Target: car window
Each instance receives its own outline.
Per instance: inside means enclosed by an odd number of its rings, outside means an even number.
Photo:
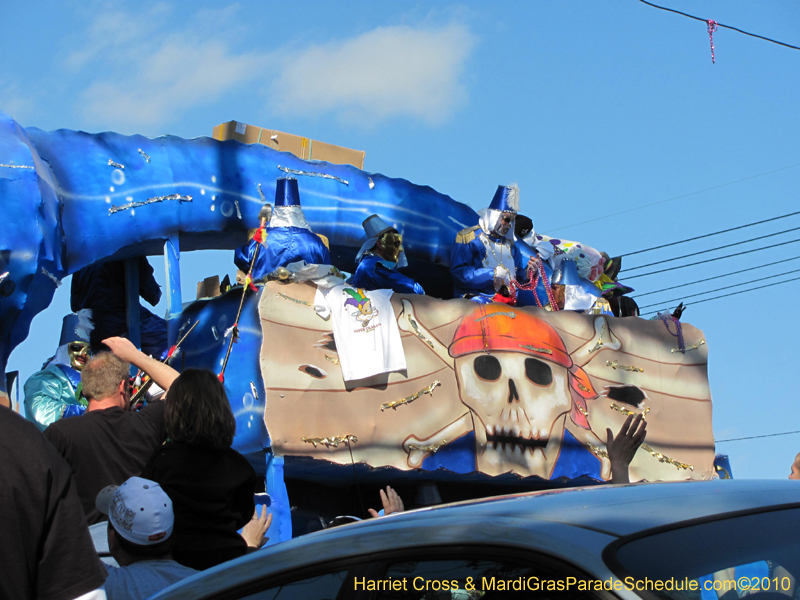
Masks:
[[[579,590],[579,580],[586,580],[580,576],[568,578],[567,573],[548,566],[518,563],[512,561],[473,557],[404,561],[390,564],[381,578],[372,581],[372,587],[379,589],[375,598],[382,600],[470,600],[500,598],[557,598],[561,600],[583,600],[594,596]],[[360,582],[357,577],[355,583],[369,586],[370,582],[364,578]]]
[[[348,574],[348,569],[317,575],[281,584],[246,596],[236,596],[244,600],[335,600]]]
[[[608,561],[626,585],[644,597],[651,593],[663,598],[686,600],[727,600],[748,596],[748,600],[777,600],[794,597],[796,579],[800,574],[800,509],[786,509],[737,516],[654,533],[627,542],[623,540],[608,557]]]

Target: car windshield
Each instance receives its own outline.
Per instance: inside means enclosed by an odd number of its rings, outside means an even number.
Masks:
[[[737,600],[745,595],[752,596],[751,600],[776,600],[795,597],[795,580],[800,574],[800,509],[786,509],[732,517],[659,532],[621,544],[608,561],[624,585],[646,598],[659,597],[680,600]]]

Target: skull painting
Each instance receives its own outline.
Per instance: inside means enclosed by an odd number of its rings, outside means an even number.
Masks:
[[[569,412],[571,405],[566,369],[516,352],[500,352],[493,354],[468,355],[455,360],[462,401],[476,416],[476,441],[479,448],[483,448],[483,460],[486,464],[481,470],[495,474],[511,470],[524,474],[549,475],[560,448],[565,414]]]
[[[560,452],[566,418],[569,413],[575,423],[585,427],[585,399],[596,396],[587,375],[573,363],[559,335],[550,325],[526,312],[513,310],[499,305],[482,305],[461,322],[448,352],[454,359],[461,400],[475,415],[475,430],[479,469],[494,475],[512,470],[523,475],[550,476]]]

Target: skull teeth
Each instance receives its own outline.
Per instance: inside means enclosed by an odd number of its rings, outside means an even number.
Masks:
[[[548,437],[535,438],[531,437],[520,437],[518,433],[514,434],[506,427],[499,429],[496,434],[489,433],[490,426],[487,426],[487,445],[491,444],[493,449],[497,450],[498,446],[503,450],[514,452],[517,446],[520,450],[520,454],[524,451],[529,449],[532,451],[537,448],[545,449],[548,442]]]

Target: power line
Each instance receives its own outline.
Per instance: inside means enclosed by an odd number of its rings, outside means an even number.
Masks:
[[[761,236],[747,240],[740,241],[733,244],[728,244],[714,248],[704,250],[677,257],[655,262],[626,269],[623,271],[627,272],[661,264],[690,257],[696,256],[724,249],[729,248],[735,245],[741,245],[756,241],[760,241],[772,237],[795,231],[800,230],[800,227],[797,227],[775,233]]]
[[[630,256],[668,247],[713,236],[738,230],[789,217],[800,214],[800,210],[792,213],[764,220],[743,225],[691,238],[642,250],[622,255],[624,257]]]
[[[793,49],[800,50],[800,47],[795,46],[759,35],[747,32],[732,26],[725,25],[718,22],[714,22],[717,26],[733,30],[746,35],[767,41]],[[672,9],[656,5],[646,1],[647,0],[638,0],[641,2],[655,8],[674,13],[696,20],[709,24],[709,20],[698,17]]]
[[[750,284],[752,282],[745,282],[743,283],[735,284],[695,294],[653,304],[640,307],[640,309],[650,308],[651,307],[670,303],[695,297],[741,286]],[[770,277],[778,277],[793,273],[800,272],[800,269],[796,269],[784,273],[776,274]]]
[[[794,281],[800,280],[800,276],[792,279],[760,286],[757,288],[752,288],[719,296],[718,296],[697,301],[685,306],[687,307],[701,303],[702,303],[735,295],[744,294],[750,292],[755,291],[774,286]],[[650,311],[639,316],[642,316],[652,314],[656,314],[660,311]]]
[[[693,263],[672,267],[658,271],[635,275],[628,277],[624,277],[625,281],[654,274],[658,274],[675,270],[707,263],[728,258],[741,256],[741,252],[727,255]],[[748,250],[748,254],[752,254],[760,251],[769,250],[782,246],[798,242],[800,241],[800,239],[796,239],[765,247]]]
[[[793,431],[762,435],[737,438],[728,439],[724,440],[715,440],[715,443],[721,443],[726,442],[746,440],[780,436],[800,433],[800,430],[797,431]]]
[[[708,188],[688,193],[636,207],[598,217],[585,221],[555,228],[549,231],[555,232],[613,217],[665,203],[725,187],[756,178],[776,173],[785,170],[800,166],[800,163],[770,171],[754,175]]]
[[[641,298],[641,297],[688,286],[734,275],[750,271],[770,267],[782,263],[800,259],[800,256],[790,258],[745,269],[703,279],[659,290],[644,293],[636,294],[635,299]]]

